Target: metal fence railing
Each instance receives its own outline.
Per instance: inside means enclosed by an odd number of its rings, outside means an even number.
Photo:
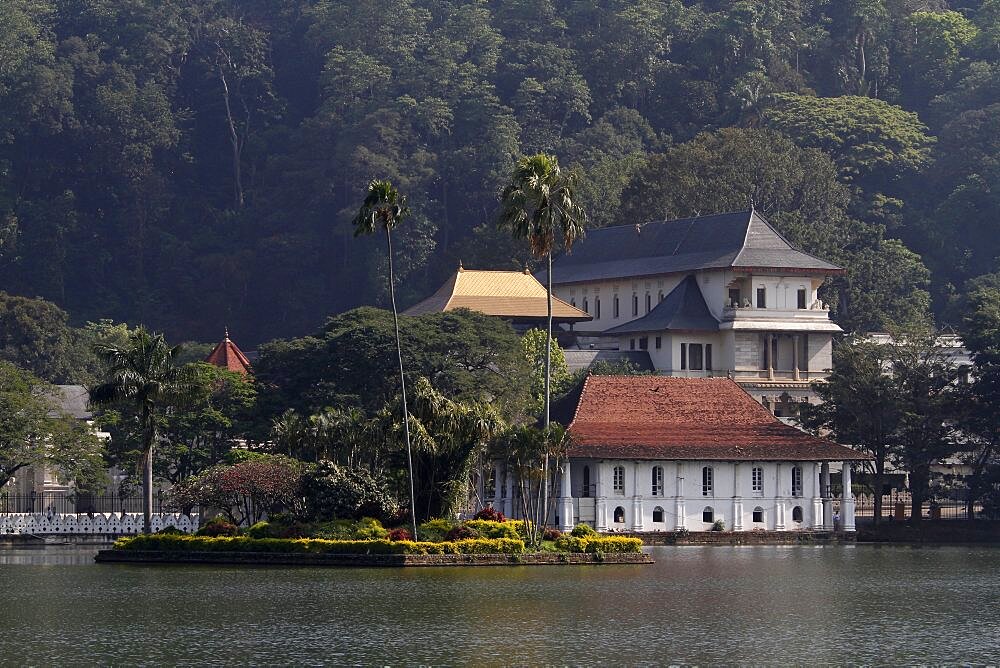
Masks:
[[[57,492],[18,494],[0,493],[0,515],[27,513],[36,514],[127,513],[141,513],[143,509],[143,500],[141,495],[96,494],[88,494],[77,492]],[[154,494],[152,513],[165,513],[163,493]]]
[[[921,506],[921,518],[931,520],[959,520],[980,519],[983,515],[983,508],[981,504],[974,504],[972,518],[965,502],[952,500],[926,501]],[[895,492],[883,497],[882,508],[882,518],[903,521],[913,518],[912,498],[908,492]],[[859,495],[856,499],[856,506],[855,515],[857,519],[874,518],[875,505],[873,496]]]

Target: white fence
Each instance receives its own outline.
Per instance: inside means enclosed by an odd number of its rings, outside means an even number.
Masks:
[[[0,535],[22,534],[33,535],[72,534],[125,535],[142,533],[144,516],[140,513],[97,513],[91,514],[49,513],[12,513],[0,515]],[[179,513],[158,513],[152,515],[151,526],[153,533],[171,525],[184,533],[194,533],[199,528],[199,520],[197,516],[190,516]]]

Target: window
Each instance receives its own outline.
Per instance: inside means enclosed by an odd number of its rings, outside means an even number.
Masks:
[[[682,371],[687,369],[687,343],[680,343],[680,367]]]
[[[752,467],[752,492],[756,494],[763,494],[763,468],[758,466]]]
[[[635,339],[633,338],[629,340],[630,351],[631,350],[635,350]]]
[[[625,488],[625,470],[623,466],[615,466],[613,470],[613,489],[616,494],[624,494]]]
[[[741,294],[739,288],[730,288],[728,291],[729,301],[729,305],[734,308],[740,307]]]
[[[701,370],[704,368],[703,357],[703,348],[702,344],[688,344],[688,351],[689,357],[688,366],[691,370]]]
[[[665,296],[662,290],[661,289],[658,293],[658,303],[663,301],[665,297]]]
[[[591,489],[590,470],[589,466],[585,465],[582,471],[582,492],[581,496],[584,498],[589,498],[591,494]]]
[[[703,496],[714,496],[714,472],[712,467],[706,467],[708,466],[702,468],[702,480]]]
[[[660,523],[664,522],[664,509],[661,507],[657,507],[653,509],[652,518],[653,523]]]
[[[633,294],[632,299],[632,315],[637,317],[638,313],[638,295]]]
[[[639,348],[642,350],[647,350],[648,348],[648,337],[641,337],[639,340]]]
[[[590,313],[589,308],[588,299],[584,297],[583,304],[583,310],[589,314]]]
[[[661,349],[662,343],[662,337],[660,336],[656,336],[655,339],[655,348],[657,349]]]
[[[620,315],[619,298],[616,294],[613,298],[613,317],[617,319]]]
[[[805,288],[800,287],[797,292],[797,309],[807,309],[806,299],[807,301],[807,294]]]
[[[800,497],[803,495],[802,480],[802,468],[798,466],[793,466],[791,470],[791,495],[794,497]]]
[[[756,297],[757,301],[756,306],[758,308],[766,308],[766,290],[763,286],[756,289]]]
[[[664,496],[664,477],[663,468],[660,466],[653,466],[651,473],[651,496]]]
[[[712,507],[705,507],[703,510],[703,522],[711,524],[714,523],[714,511]]]
[[[570,302],[571,306],[576,307],[576,302],[575,298],[571,298]]]
[[[755,523],[762,523],[764,520],[764,513],[763,508],[758,506],[753,509],[752,520]]]
[[[619,506],[615,508],[613,515],[614,523],[625,523],[625,512],[623,507]]]
[[[601,303],[599,297],[595,297],[595,316],[598,320],[601,316]]]
[[[803,521],[803,510],[801,506],[794,506],[792,513],[792,521],[800,523]]]
[[[646,313],[649,313],[651,309],[651,295],[648,293],[646,293],[645,298],[645,309]]]
[[[484,488],[484,498],[496,498],[497,474],[497,470],[495,467],[491,467]]]
[[[712,344],[705,344],[705,370],[709,370],[709,371],[713,369],[712,358]]]

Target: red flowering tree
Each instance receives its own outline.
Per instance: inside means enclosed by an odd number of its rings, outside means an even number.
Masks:
[[[215,466],[178,484],[171,490],[170,501],[172,507],[184,511],[196,506],[216,508],[229,520],[239,526],[249,526],[262,520],[264,516],[282,512],[297,512],[301,507],[300,488],[303,469],[301,462],[288,458],[277,456],[260,456],[230,465]]]

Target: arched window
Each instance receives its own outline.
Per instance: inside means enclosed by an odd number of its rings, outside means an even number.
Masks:
[[[658,302],[662,302],[665,296],[662,290],[660,290],[658,294]]]
[[[625,471],[624,466],[614,466],[613,473],[613,489],[616,494],[624,494],[625,488]]]
[[[760,523],[764,522],[764,511],[762,507],[759,506],[754,508],[752,516],[752,521],[755,523]]]
[[[654,508],[652,515],[652,521],[655,523],[660,523],[664,522],[664,509],[658,506]]]
[[[703,496],[714,496],[714,472],[712,467],[707,466],[702,469],[702,476]]]
[[[711,524],[715,521],[714,515],[714,511],[712,507],[705,507],[703,510],[703,522]]]
[[[637,317],[638,313],[638,295],[633,293],[632,300],[632,315]]]
[[[663,466],[653,466],[651,473],[651,496],[663,496],[664,492],[663,485],[664,479]]]
[[[802,478],[802,468],[799,466],[793,466],[791,470],[791,495],[794,497],[800,497],[803,495]]]
[[[613,298],[613,317],[617,319],[620,317],[620,304],[618,295],[616,294]]]
[[[583,310],[589,314],[590,313],[588,299],[585,297],[583,301]]]
[[[585,498],[589,498],[591,494],[591,480],[590,469],[588,465],[584,465],[582,472],[582,492],[581,496]]]
[[[646,313],[650,312],[651,308],[651,295],[648,293],[646,293],[645,298],[645,309]]]
[[[803,520],[803,510],[801,506],[795,506],[792,511],[792,521],[801,523]]]
[[[600,319],[601,315],[601,303],[599,297],[595,297],[595,318]]]
[[[615,508],[613,516],[614,518],[614,523],[625,523],[625,511],[623,507],[619,506]]]

